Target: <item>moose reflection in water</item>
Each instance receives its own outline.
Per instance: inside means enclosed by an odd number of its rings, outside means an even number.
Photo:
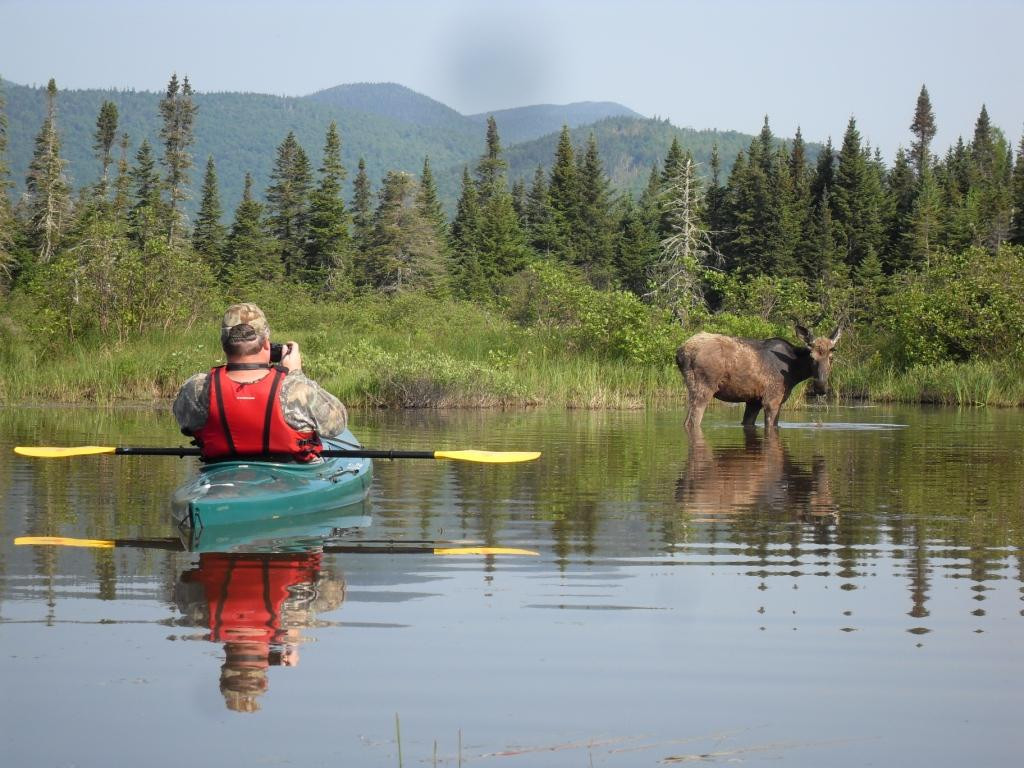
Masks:
[[[736,514],[760,511],[782,511],[789,517],[810,522],[831,522],[838,519],[838,507],[834,501],[826,462],[823,456],[815,456],[808,466],[792,460],[777,432],[767,432],[762,436],[751,429],[745,429],[743,446],[713,449],[698,430],[690,434],[687,465],[676,486],[676,500],[682,502],[685,510],[697,520],[713,520],[726,519]]]
[[[685,382],[688,394],[688,413],[685,424],[689,432],[698,429],[706,409],[712,398],[731,403],[746,403],[742,422],[744,426],[754,426],[760,410],[764,408],[766,430],[777,427],[782,404],[786,401],[795,385],[812,378],[812,393],[827,394],[833,350],[841,333],[840,326],[828,337],[815,337],[805,327],[797,325],[797,335],[809,346],[798,347],[780,338],[767,339],[762,341],[702,332],[691,337],[677,350],[676,361]]]
[[[259,698],[268,690],[267,670],[272,666],[296,666],[299,660],[300,629],[313,625],[317,613],[336,609],[345,599],[345,585],[343,580],[321,569],[321,553],[316,551],[272,554],[244,554],[202,553],[197,566],[183,573],[175,591],[176,603],[188,623],[210,628],[203,639],[224,643],[225,659],[221,668],[220,687],[228,710],[253,713],[260,708]]]

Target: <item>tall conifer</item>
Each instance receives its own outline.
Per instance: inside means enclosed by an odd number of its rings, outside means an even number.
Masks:
[[[164,147],[164,151],[161,162],[165,169],[165,181],[168,192],[167,223],[168,243],[173,243],[181,236],[183,229],[183,204],[188,198],[189,171],[193,165],[190,148],[194,141],[194,124],[197,108],[192,101],[193,91],[186,75],[180,85],[175,72],[169,81],[164,98],[160,101],[160,111],[163,122],[160,134]]]
[[[15,235],[15,221],[9,195],[9,189],[14,185],[10,180],[10,171],[7,162],[7,132],[8,126],[5,107],[5,101],[2,78],[0,78],[0,290],[5,289],[10,283],[13,276],[15,261],[13,250]]]
[[[580,193],[577,165],[568,125],[563,125],[560,135],[548,186],[548,194],[555,228],[558,233],[557,243],[562,249],[561,258],[568,261],[574,261],[579,217]]]
[[[196,252],[200,254],[215,273],[221,273],[223,269],[227,232],[221,220],[223,213],[220,200],[218,180],[213,156],[210,155],[207,160],[201,194],[201,202],[195,226],[192,235],[192,245]]]
[[[130,172],[133,188],[133,204],[129,213],[130,231],[135,240],[143,244],[157,236],[162,229],[161,222],[165,220],[165,209],[161,196],[161,183],[152,150],[148,140],[144,139],[136,153],[135,163]]]
[[[306,278],[320,287],[340,290],[349,282],[351,273],[351,242],[347,212],[343,197],[342,186],[347,173],[342,163],[341,142],[336,123],[332,121],[326,134],[322,165],[319,170],[320,176],[319,186],[310,194],[309,223],[305,267]]]
[[[1022,134],[1017,152],[1016,161],[1013,168],[1012,187],[1013,215],[1010,234],[1010,242],[1016,245],[1024,245],[1024,134]],[[2,177],[0,177],[0,185],[2,185]]]
[[[580,203],[579,213],[580,223],[577,254],[577,262],[595,287],[606,287],[611,284],[614,276],[613,264],[615,223],[612,216],[611,184],[604,172],[595,137],[591,132],[581,164],[579,177]]]
[[[61,143],[57,127],[57,89],[55,80],[51,78],[47,88],[47,112],[45,120],[35,141],[34,151],[26,181],[26,187],[29,200],[30,241],[40,263],[47,263],[54,257],[64,232],[69,223],[71,208],[70,187],[64,172],[66,162],[61,156]]]
[[[309,225],[309,198],[313,181],[308,157],[296,139],[293,132],[289,132],[278,148],[274,167],[271,174],[271,183],[266,192],[270,231],[277,241],[281,260],[288,276],[299,277],[304,269]]]
[[[440,199],[430,163],[429,156],[424,158],[419,183],[417,201],[421,215],[433,223],[439,243],[446,244],[448,233],[448,225],[443,206]]]
[[[96,188],[96,196],[102,200],[106,199],[107,193],[109,168],[112,163],[112,148],[117,137],[118,119],[118,111],[116,105],[109,101],[104,101],[97,118],[93,147],[101,164],[101,172],[99,181]]]
[[[922,85],[916,104],[914,116],[910,128],[915,137],[911,145],[911,158],[918,182],[924,177],[925,168],[932,163],[930,144],[936,133],[935,119],[926,85]]]
[[[225,273],[228,280],[238,290],[243,291],[251,285],[269,283],[279,280],[283,275],[283,267],[273,240],[266,229],[263,206],[252,196],[252,176],[246,172],[242,199],[236,210],[226,245]]]
[[[450,271],[453,291],[457,297],[469,300],[485,300],[493,297],[492,284],[489,280],[481,263],[481,251],[483,244],[481,229],[481,217],[477,187],[470,175],[467,167],[463,171],[461,192],[450,233],[451,253],[451,264]]]

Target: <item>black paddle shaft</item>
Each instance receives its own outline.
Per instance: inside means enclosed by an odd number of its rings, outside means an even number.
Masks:
[[[400,459],[404,458],[419,459],[435,459],[434,451],[371,450],[361,449],[325,449],[319,454],[326,458],[346,457],[380,459]],[[189,456],[200,456],[200,449],[192,447],[117,447],[115,451],[116,455],[156,455],[184,457]],[[279,457],[272,455],[248,455],[230,458],[225,460],[271,460],[278,458],[292,459],[290,457]]]

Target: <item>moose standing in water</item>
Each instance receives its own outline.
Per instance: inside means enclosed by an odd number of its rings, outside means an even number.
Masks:
[[[781,407],[797,383],[812,378],[812,393],[827,394],[832,354],[841,332],[840,326],[828,337],[814,337],[804,326],[796,325],[797,335],[809,346],[798,347],[780,338],[756,340],[702,332],[693,336],[677,351],[676,361],[688,389],[689,407],[686,423],[687,430],[699,428],[704,412],[712,397],[727,402],[746,402],[742,423],[746,427],[754,426],[760,410],[764,408],[766,430],[777,427]]]

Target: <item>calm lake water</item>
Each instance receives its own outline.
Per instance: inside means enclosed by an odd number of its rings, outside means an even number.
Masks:
[[[718,408],[706,416],[702,441],[685,438],[682,412],[354,412],[351,427],[368,447],[540,449],[541,460],[516,466],[424,461],[377,462],[369,504],[308,523],[303,541],[276,541],[277,554],[232,541],[235,553],[182,551],[167,511],[171,491],[195,471],[194,459],[106,456],[34,461],[12,455],[12,445],[181,445],[168,410],[0,409],[0,760],[4,766],[431,766],[649,766],[692,763],[802,766],[999,766],[1019,764],[1024,741],[1024,423],[1022,411],[834,407],[785,411],[778,439],[742,432],[738,409]],[[111,549],[13,545],[24,535],[134,540]],[[526,548],[538,555],[440,556],[432,552],[438,543]],[[240,575],[229,598],[222,593],[228,571]],[[217,607],[235,611],[231,635]]]

